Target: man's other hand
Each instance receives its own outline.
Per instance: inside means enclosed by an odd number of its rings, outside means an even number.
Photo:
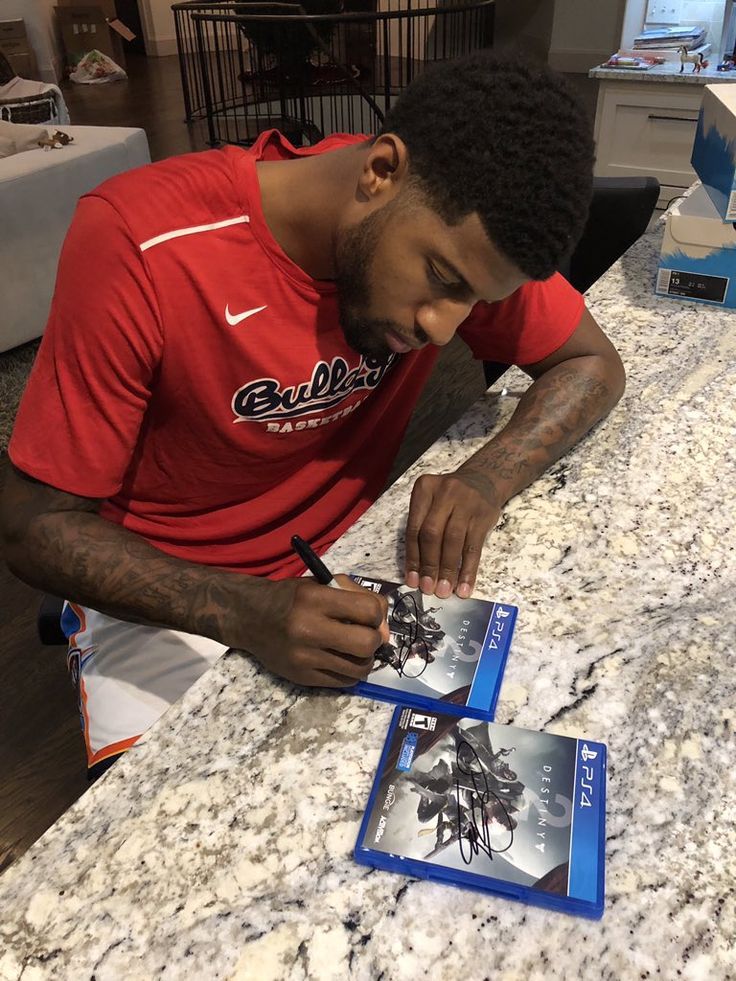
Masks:
[[[413,487],[406,530],[406,553],[405,572],[407,584],[429,595],[446,598],[454,591],[462,598],[469,598],[474,587],[482,550],[487,536],[498,520],[501,508],[494,498],[492,485],[481,473],[460,470],[450,474],[426,474],[419,477]]]

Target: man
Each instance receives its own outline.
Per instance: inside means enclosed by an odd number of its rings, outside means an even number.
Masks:
[[[625,385],[621,361],[576,294],[554,270],[580,236],[589,203],[593,154],[586,119],[562,80],[549,71],[484,53],[426,71],[402,94],[377,138],[333,136],[314,148],[294,149],[277,132],[264,133],[252,149],[230,148],[171,159],[115,178],[82,199],[63,250],[50,320],[18,417],[9,452],[14,468],[5,489],[3,522],[9,565],[23,580],[69,600],[63,618],[79,688],[89,765],[96,768],[123,752],[226,648],[244,649],[275,673],[300,684],[345,686],[367,676],[385,630],[385,602],[367,591],[350,594],[298,578],[303,569],[289,547],[295,532],[324,552],[378,496],[436,352],[459,331],[479,358],[522,365],[534,380],[509,424],[453,474],[423,475],[413,487],[406,531],[406,582],[430,596],[471,595],[483,543],[505,504],[612,409]]]

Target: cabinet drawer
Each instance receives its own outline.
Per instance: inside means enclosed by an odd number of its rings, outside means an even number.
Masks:
[[[660,85],[643,82],[638,84],[604,85],[601,89],[596,120],[597,158],[596,173],[603,176],[640,175],[657,177],[662,185],[686,188],[696,179],[690,161],[703,89],[699,86],[679,86],[675,83]]]
[[[24,22],[21,18],[17,20],[12,20],[0,21],[0,41],[12,39],[21,39],[26,37]]]
[[[657,107],[643,107],[623,104],[617,106],[612,122],[610,163],[614,165],[626,165],[656,173],[679,173],[684,176],[691,174],[690,161],[696,130],[698,114],[680,109],[676,110]]]
[[[0,49],[6,57],[10,58],[11,56],[29,53],[29,47],[27,39],[8,39],[0,38]]]

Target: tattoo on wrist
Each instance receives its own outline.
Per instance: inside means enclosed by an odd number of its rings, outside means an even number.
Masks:
[[[461,468],[464,474],[477,473],[493,484],[494,479],[507,485],[506,499],[522,489],[559,458],[605,415],[613,401],[608,386],[600,379],[577,368],[559,366],[538,380],[526,391],[507,427],[492,441],[484,447]]]

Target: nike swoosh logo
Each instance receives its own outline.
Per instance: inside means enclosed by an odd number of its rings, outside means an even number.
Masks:
[[[248,318],[266,309],[266,305],[251,309],[238,314],[230,314],[229,305],[226,307],[225,316],[227,323],[231,326],[236,326]]]

